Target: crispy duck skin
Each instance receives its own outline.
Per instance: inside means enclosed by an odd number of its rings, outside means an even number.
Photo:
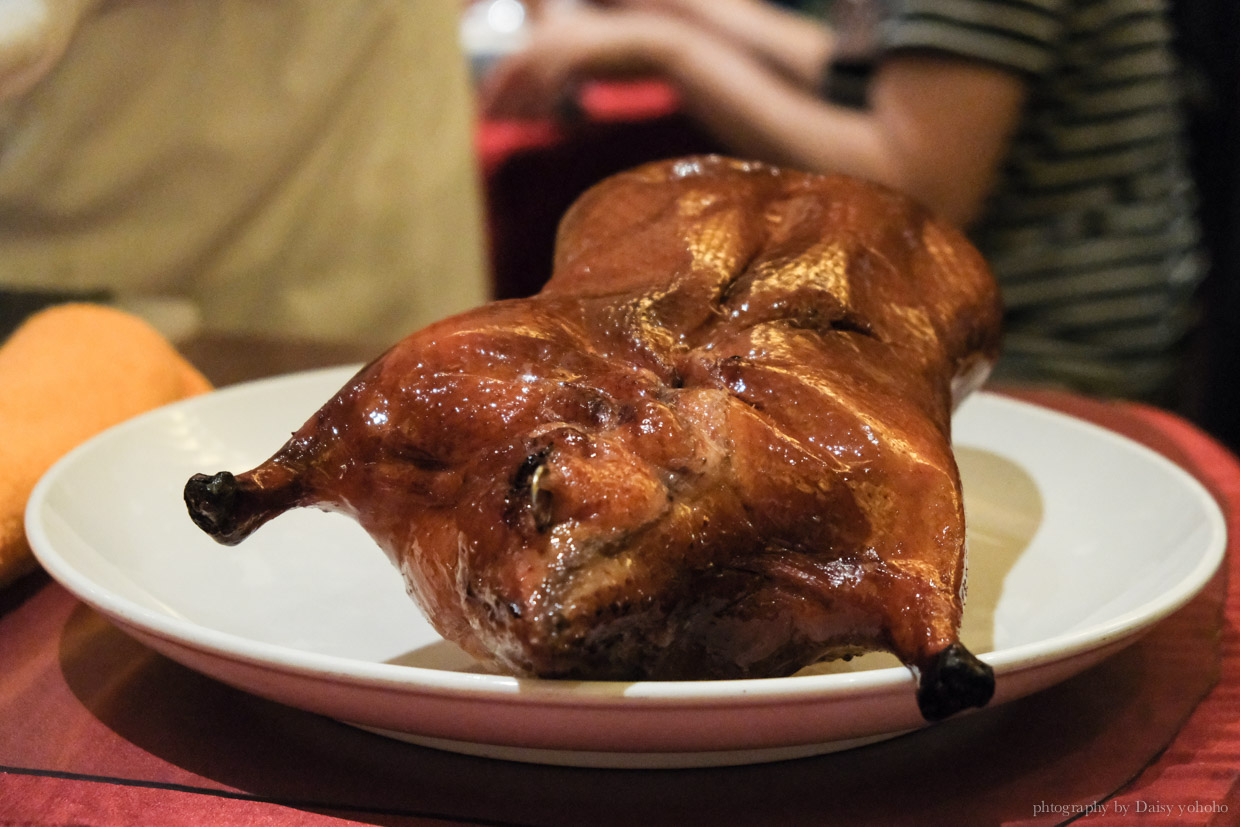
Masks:
[[[651,164],[608,179],[584,194],[561,221],[553,277],[538,296],[489,304],[419,330],[363,369],[271,458],[246,474],[195,475],[186,485],[185,498],[194,522],[222,543],[234,544],[289,507],[313,506],[355,517],[400,569],[411,593],[442,636],[502,670],[521,675],[583,679],[708,679],[783,676],[822,659],[874,649],[891,651],[916,673],[922,714],[931,721],[990,700],[994,674],[958,641],[965,579],[965,531],[959,475],[949,442],[953,405],[984,378],[998,351],[1000,308],[996,287],[982,259],[957,231],[899,195],[852,178],[815,176],[711,155]]]

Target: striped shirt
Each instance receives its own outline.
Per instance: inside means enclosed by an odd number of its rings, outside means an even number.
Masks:
[[[1164,0],[838,0],[842,65],[831,73],[855,87],[857,52],[869,51],[870,60],[905,49],[930,49],[985,62],[1019,73],[1028,83],[1028,103],[984,215],[971,234],[999,278],[1007,310],[1004,353],[996,374],[1001,379],[1056,384],[1094,393],[1160,399],[1174,386],[1183,342],[1194,324],[1194,292],[1205,270],[1199,255],[1194,195],[1187,164],[1178,70],[1172,51]],[[849,29],[850,22],[878,19],[860,34]]]

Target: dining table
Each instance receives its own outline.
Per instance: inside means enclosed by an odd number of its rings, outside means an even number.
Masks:
[[[1159,407],[1056,390],[1007,387],[993,390],[1092,423],[1156,451],[1199,481],[1220,506],[1229,535],[1223,564],[1193,599],[1121,650],[1083,672],[1030,695],[869,745],[816,756],[748,765],[676,768],[601,768],[502,760],[413,745],[245,692],[182,665],[138,642],[40,569],[0,591],[0,825],[183,825],[843,825],[1240,824],[1240,585],[1240,459],[1188,420]],[[632,161],[634,153],[708,146],[678,121],[674,98],[651,86],[636,96],[612,98],[599,89],[582,122],[556,125],[495,124],[479,137],[495,260],[512,268],[496,276],[504,293],[527,292],[544,259],[557,208],[607,167]],[[203,332],[178,345],[218,388],[324,366],[356,364],[374,356],[348,344]],[[539,186],[555,188],[554,197],[530,200],[528,193]],[[554,154],[571,143],[572,155]]]

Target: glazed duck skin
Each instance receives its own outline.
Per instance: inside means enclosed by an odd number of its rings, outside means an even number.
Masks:
[[[814,176],[713,156],[649,164],[607,180],[583,195],[561,221],[553,276],[539,296],[490,304],[419,330],[360,371],[269,460],[245,474],[195,475],[186,485],[185,498],[194,522],[222,543],[234,544],[289,507],[314,506],[355,517],[401,571],[410,592],[442,636],[502,670],[521,675],[586,679],[696,679],[783,676],[822,659],[875,649],[891,651],[916,673],[922,714],[933,720],[990,700],[994,675],[958,642],[965,578],[965,532],[960,480],[949,442],[953,404],[983,379],[997,353],[1000,311],[995,283],[975,250],[955,231],[899,195],[850,178]]]

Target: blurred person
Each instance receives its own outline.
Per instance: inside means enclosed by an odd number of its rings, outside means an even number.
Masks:
[[[489,295],[472,140],[473,103],[468,71],[456,37],[460,6],[452,0],[0,0],[0,303],[14,308],[31,299],[114,297],[123,307],[188,309],[193,318],[180,326],[226,333],[261,333],[383,347],[437,317],[475,305]]]
[[[1001,281],[1008,311],[1004,354],[996,372],[998,380],[1054,386],[1174,404],[1187,338],[1195,323],[1194,294],[1202,274],[1192,186],[1185,156],[1179,82],[1163,0],[836,0],[828,23],[760,0],[613,0],[549,5],[530,32],[528,47],[499,65],[487,80],[482,103],[489,114],[524,116],[553,113],[567,91],[586,78],[659,75],[676,86],[685,108],[735,154],[808,170],[853,174],[902,190],[969,230]]]

